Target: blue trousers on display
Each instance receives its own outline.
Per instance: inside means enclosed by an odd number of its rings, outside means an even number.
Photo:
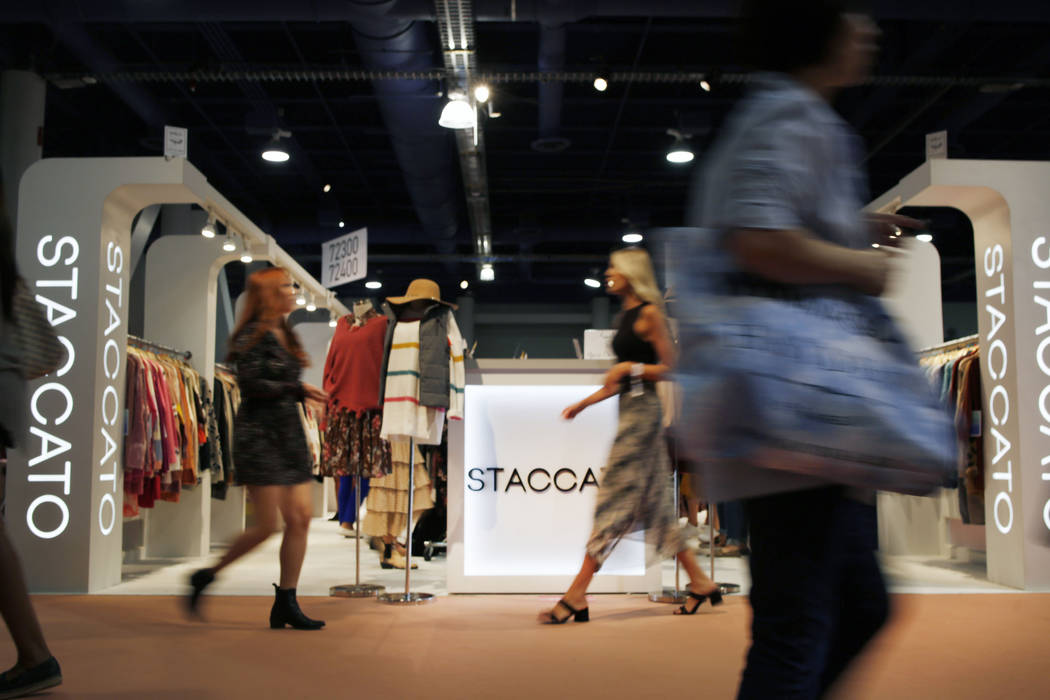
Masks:
[[[875,508],[844,496],[843,488],[831,487],[757,498],[744,502],[750,526],[751,603],[753,610],[752,639],[738,697],[745,700],[776,698],[780,700],[820,698],[887,620],[890,610],[887,590],[875,556],[876,545]]]
[[[338,519],[340,523],[354,524],[357,517],[355,510],[354,481],[353,477],[348,476],[344,477],[339,477],[339,483],[337,496],[338,514]],[[369,491],[369,480],[366,478],[361,478],[361,494],[360,501],[363,503]]]
[[[743,501],[730,501],[717,504],[717,509],[720,527],[719,531],[726,536],[726,544],[745,545],[747,538],[747,524]]]

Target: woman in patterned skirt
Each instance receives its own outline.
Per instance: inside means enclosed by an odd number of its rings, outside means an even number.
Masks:
[[[603,475],[595,511],[594,525],[580,570],[568,591],[553,608],[538,615],[541,624],[562,624],[572,617],[579,623],[589,620],[586,592],[590,582],[617,543],[627,534],[644,529],[661,557],[675,554],[689,576],[688,601],[675,612],[692,616],[706,599],[714,606],[723,602],[718,585],[704,575],[680,531],[673,502],[670,464],[662,433],[662,408],[654,384],[668,377],[673,366],[675,353],[663,311],[663,303],[648,254],[638,247],[613,252],[605,274],[607,291],[620,297],[623,308],[613,346],[618,362],[606,373],[603,388],[564,410],[563,417],[570,420],[587,407],[619,394],[619,428]]]
[[[246,486],[255,506],[256,524],[244,531],[215,566],[197,571],[190,579],[191,592],[187,600],[189,611],[196,614],[203,590],[213,581],[218,572],[268,539],[277,530],[279,510],[286,524],[280,551],[280,585],[275,585],[275,601],[270,614],[271,628],[321,629],[325,622],[308,618],[297,605],[296,588],[306,548],[311,511],[312,463],[296,404],[305,400],[323,402],[327,397],[322,390],[300,381],[300,374],[308,360],[299,340],[288,324],[286,317],[295,307],[296,289],[289,275],[281,268],[270,268],[253,273],[248,280],[245,308],[231,338],[229,360],[234,363],[242,400],[234,425],[234,456],[237,483]]]

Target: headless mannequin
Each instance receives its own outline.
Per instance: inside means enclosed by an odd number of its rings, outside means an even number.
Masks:
[[[406,304],[395,306],[395,313],[399,322],[409,322],[421,320],[435,303],[425,299],[423,300],[415,300]],[[404,545],[398,541],[395,535],[389,534],[382,537],[384,544],[391,545],[403,556],[407,553]],[[415,512],[411,516],[411,530],[413,530],[419,517]],[[357,312],[357,304],[354,305],[355,316]],[[372,302],[368,302],[370,309]],[[412,568],[417,568],[414,563]]]

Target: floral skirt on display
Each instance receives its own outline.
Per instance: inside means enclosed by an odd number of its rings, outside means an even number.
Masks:
[[[382,421],[382,411],[377,409],[359,413],[341,408],[328,413],[320,472],[325,476],[351,476],[358,475],[364,478],[378,478],[391,474],[392,468],[390,443],[380,437]]]

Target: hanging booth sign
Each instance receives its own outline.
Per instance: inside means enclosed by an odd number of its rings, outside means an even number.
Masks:
[[[367,228],[362,228],[345,235],[322,244],[322,286],[330,288],[365,278],[367,274]]]

